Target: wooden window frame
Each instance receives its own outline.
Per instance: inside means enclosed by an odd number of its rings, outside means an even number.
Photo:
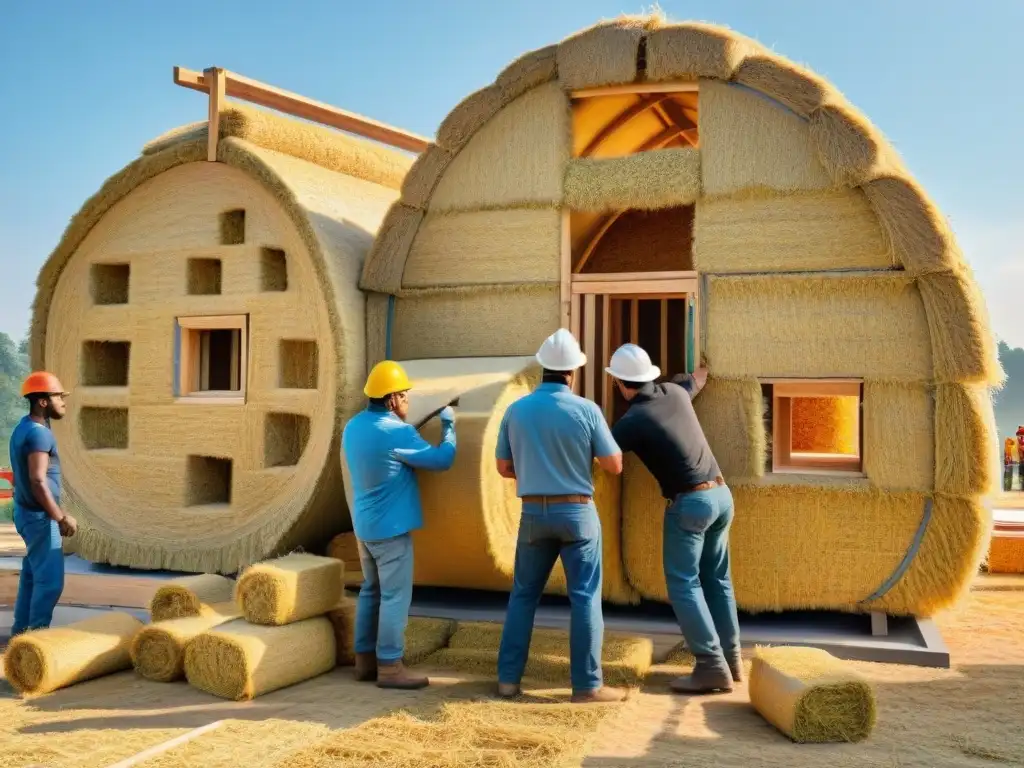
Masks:
[[[249,343],[248,335],[249,318],[247,314],[235,315],[193,316],[176,318],[180,340],[178,355],[178,402],[197,404],[245,405],[247,390],[248,349]],[[201,389],[201,384],[197,383],[197,377],[201,376],[202,333],[215,330],[239,330],[239,341],[237,349],[233,349],[232,355],[238,357],[237,373],[239,390],[218,391]]]
[[[772,385],[772,460],[771,473],[778,474],[832,475],[855,477],[866,477],[864,470],[863,391],[863,379],[762,379],[760,383]],[[854,457],[839,455],[817,455],[813,458],[793,458],[791,448],[791,399],[798,397],[852,397],[858,397],[858,455]]]

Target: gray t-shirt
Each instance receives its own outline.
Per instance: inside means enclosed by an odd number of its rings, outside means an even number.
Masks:
[[[644,385],[632,400],[626,413],[613,427],[612,434],[623,452],[633,451],[660,484],[662,495],[671,501],[680,493],[721,476],[721,471],[707,441],[691,402],[694,380],[690,374],[681,374],[662,384],[649,383]]]

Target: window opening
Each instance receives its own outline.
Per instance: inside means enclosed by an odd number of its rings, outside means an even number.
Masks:
[[[179,397],[205,397],[218,399],[223,402],[245,402],[248,343],[248,315],[236,316],[190,317],[178,318],[180,338],[178,360],[177,358]]]

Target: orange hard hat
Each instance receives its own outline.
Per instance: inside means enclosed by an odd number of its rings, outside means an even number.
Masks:
[[[66,394],[62,384],[55,375],[45,371],[37,371],[29,374],[22,384],[21,393],[23,397],[34,394]]]

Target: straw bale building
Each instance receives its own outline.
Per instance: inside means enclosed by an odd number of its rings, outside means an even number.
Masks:
[[[737,502],[732,548],[738,602],[744,610],[833,609],[927,615],[954,602],[967,586],[987,546],[990,522],[982,501],[999,476],[990,391],[1002,378],[983,300],[946,221],[880,132],[825,79],[729,29],[646,16],[603,22],[518,59],[453,109],[405,178],[362,269],[360,286],[367,294],[367,361],[406,360],[421,386],[465,375],[464,406],[457,409],[458,457],[451,473],[422,475],[426,525],[417,538],[417,583],[502,589],[510,583],[518,511],[512,486],[493,471],[494,439],[505,406],[537,381],[529,355],[560,324],[578,333],[591,360],[578,386],[614,420],[624,407],[602,370],[612,350],[624,341],[640,342],[670,375],[705,361],[711,378],[695,404]],[[661,500],[650,474],[631,459],[619,483],[602,477],[597,501],[605,533],[606,597],[617,602],[666,599],[661,560]],[[479,383],[481,358],[497,378]]]

